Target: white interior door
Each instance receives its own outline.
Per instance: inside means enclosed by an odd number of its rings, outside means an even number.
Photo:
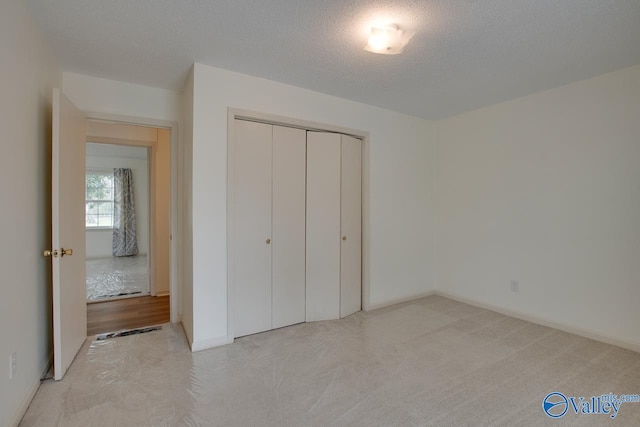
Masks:
[[[272,126],[267,124],[236,120],[235,124],[233,192],[233,259],[234,301],[234,338],[264,331],[271,329],[272,316],[271,305],[271,236],[272,164]]]
[[[318,132],[307,132],[307,215],[306,288],[306,321],[337,319],[340,314],[340,255],[341,177],[341,134]]]
[[[58,89],[54,89],[53,97],[52,150],[52,229],[53,315],[54,379],[61,380],[86,338],[86,275],[85,252],[85,117]]]
[[[351,136],[342,135],[341,186],[341,232],[342,236],[341,247],[341,280],[340,317],[344,317],[361,310],[361,174],[361,141]]]
[[[280,126],[273,126],[273,140],[272,237],[272,328],[277,328],[305,321],[305,237],[306,193],[306,131]]]

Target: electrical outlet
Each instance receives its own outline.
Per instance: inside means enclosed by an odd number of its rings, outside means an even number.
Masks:
[[[511,280],[510,283],[510,287],[512,292],[519,292],[519,282],[515,280]]]
[[[10,357],[9,378],[11,379],[15,376],[17,365],[17,356],[15,352],[10,355]]]

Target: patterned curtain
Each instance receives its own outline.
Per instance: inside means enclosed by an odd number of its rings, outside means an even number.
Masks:
[[[136,226],[133,175],[131,169],[127,168],[114,168],[114,221],[112,250],[113,256],[119,257],[136,255],[138,252],[138,248],[136,236]]]

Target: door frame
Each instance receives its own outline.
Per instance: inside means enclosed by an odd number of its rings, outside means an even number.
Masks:
[[[178,122],[106,113],[83,111],[87,120],[102,121],[118,124],[159,128],[170,130],[171,135],[170,140],[170,219],[171,226],[170,239],[170,322],[175,323],[181,321],[181,315],[179,311],[181,294],[179,294],[178,279],[178,271],[180,267],[178,252],[179,245],[181,238],[178,226],[179,222],[178,193],[178,142]],[[93,142],[123,145],[135,145],[144,146],[137,142],[128,140],[104,138],[95,138]],[[155,250],[151,249],[154,233],[149,232],[149,252]],[[154,189],[150,187],[150,193],[149,202],[151,207]],[[153,278],[154,271],[150,262],[150,278]],[[148,160],[152,163],[152,154]],[[149,174],[153,169],[149,168]],[[156,287],[150,286],[150,290]],[[151,229],[151,219],[149,225]]]
[[[369,132],[345,127],[277,115],[229,107],[228,111],[227,132],[227,343],[234,342],[234,281],[233,268],[234,264],[233,255],[233,215],[234,161],[235,119],[251,121],[312,131],[329,132],[350,135],[362,141],[362,221],[361,225],[362,229],[362,270],[361,274],[362,288],[361,296],[362,312],[371,310],[370,293],[370,136]]]

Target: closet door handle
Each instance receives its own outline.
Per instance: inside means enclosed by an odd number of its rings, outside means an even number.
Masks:
[[[346,235],[345,237],[344,235],[342,238],[343,241],[346,241],[347,239]]]
[[[266,244],[270,244],[271,243],[271,239],[266,239]]]

